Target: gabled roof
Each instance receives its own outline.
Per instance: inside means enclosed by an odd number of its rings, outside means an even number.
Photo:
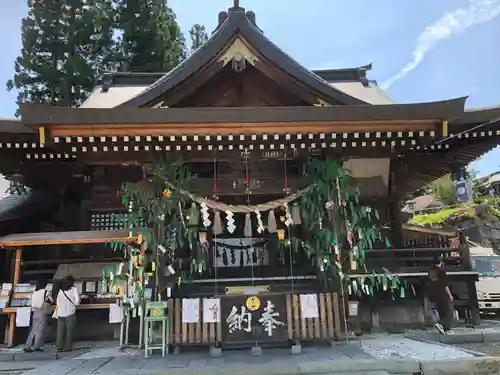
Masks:
[[[304,85],[315,91],[331,104],[338,103],[349,105],[369,104],[367,102],[347,94],[333,87],[324,79],[302,66],[271,42],[251,20],[255,15],[251,12],[245,13],[245,9],[238,6],[229,9],[227,16],[209,40],[196,51],[191,56],[138,95],[120,105],[126,107],[142,107],[146,106],[202,69],[207,67],[219,53],[229,46],[236,36],[240,37],[252,46],[259,54],[276,67]]]
[[[148,89],[148,87],[165,76],[166,72],[145,73],[141,72],[108,72],[104,74],[101,85],[96,87],[86,100],[80,106],[80,108],[113,108],[128,101]],[[328,84],[338,90],[363,101],[369,104],[396,104],[393,100],[389,98],[385,92],[378,87],[376,81],[368,80],[365,72],[371,69],[371,64],[369,65],[355,68],[351,68],[312,70],[312,72],[329,83]]]

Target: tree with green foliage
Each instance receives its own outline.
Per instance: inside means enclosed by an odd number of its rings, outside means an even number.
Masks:
[[[117,0],[116,4],[117,18],[117,27],[122,33],[119,39],[121,58],[121,70],[133,72],[168,72],[179,64],[186,56],[185,41],[177,22],[175,13],[168,6],[165,0]]]
[[[163,270],[168,264],[176,270],[176,278],[188,277],[193,274],[206,272],[207,266],[208,249],[203,249],[198,240],[198,229],[199,214],[194,203],[187,197],[178,193],[176,189],[186,189],[193,177],[185,166],[180,162],[160,161],[148,173],[148,179],[136,183],[130,182],[124,183],[122,187],[122,202],[129,212],[126,216],[125,227],[131,235],[139,238],[137,244],[117,243],[111,245],[117,250],[122,250],[129,263],[126,267],[128,271],[128,277],[138,287],[137,291],[141,292],[145,284],[145,276],[149,275],[155,279],[155,291],[154,298],[165,289],[168,280],[158,274],[157,269]],[[112,268],[102,276],[109,278],[109,275],[117,275],[117,270]],[[139,292],[138,298],[143,298]]]
[[[456,190],[455,183],[452,181],[451,174],[448,174],[432,182],[429,186],[433,196],[444,204],[448,206],[452,205],[456,205],[458,203],[458,199],[456,194]]]
[[[328,286],[328,279],[337,279],[337,286],[342,285],[342,273],[346,270],[350,270],[352,265],[356,264],[356,269],[364,273],[365,252],[379,245],[390,247],[390,241],[381,230],[380,218],[378,211],[362,204],[360,200],[360,190],[356,187],[354,177],[350,171],[337,161],[312,159],[306,167],[306,175],[309,181],[310,188],[300,199],[300,209],[302,221],[300,233],[297,237],[292,234],[292,245],[295,250],[300,249],[304,250],[314,266],[319,272],[324,284]],[[331,289],[336,285],[329,285]]]
[[[191,54],[195,51],[208,40],[208,35],[204,26],[199,24],[194,24],[196,25],[193,25],[189,32],[191,39]]]
[[[114,38],[116,13],[114,7],[114,0],[66,0],[69,5],[67,9],[68,37],[68,44],[69,52],[65,67],[66,97],[72,100],[65,99],[65,103],[78,104],[82,102],[94,88],[104,71],[115,71],[118,67],[117,60],[119,56],[118,44]]]
[[[15,60],[15,77],[7,82],[7,87],[9,91],[15,88],[18,92],[17,100],[18,104],[26,102],[50,104],[55,105],[61,101],[62,90],[63,72],[61,68],[64,64],[64,55],[67,44],[67,28],[63,21],[65,10],[64,0],[30,0],[28,16],[22,20],[21,36],[22,42],[22,48],[21,55]]]
[[[114,14],[113,0],[29,0],[28,16],[22,20],[22,54],[15,60],[15,73],[13,78],[7,82],[7,90],[18,89],[17,102],[72,106],[80,104],[96,84],[100,70],[107,70],[113,67],[115,44],[113,40]]]

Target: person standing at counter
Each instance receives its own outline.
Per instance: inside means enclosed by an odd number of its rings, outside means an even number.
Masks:
[[[442,267],[442,263],[437,254],[434,258],[433,265],[428,273],[430,292],[430,300],[436,305],[439,316],[439,320],[435,325],[436,329],[443,334],[448,334],[452,333],[451,328],[454,316],[453,298],[449,285],[448,277],[445,271]]]
[[[42,347],[44,343],[48,324],[49,317],[51,312],[51,304],[53,300],[50,294],[46,289],[46,282],[39,280],[37,282],[36,289],[31,298],[31,306],[33,313],[33,319],[31,329],[28,336],[24,349],[25,352],[39,352],[43,351]]]
[[[57,301],[56,310],[54,314],[57,319],[57,333],[56,344],[58,352],[67,351],[72,351],[72,340],[76,322],[76,308],[80,303],[80,298],[78,290],[74,285],[75,280],[73,276],[70,275],[65,278],[57,295]]]

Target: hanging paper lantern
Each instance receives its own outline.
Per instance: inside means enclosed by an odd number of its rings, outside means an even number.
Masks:
[[[277,229],[277,232],[278,240],[284,240],[285,238],[285,230],[283,229]]]

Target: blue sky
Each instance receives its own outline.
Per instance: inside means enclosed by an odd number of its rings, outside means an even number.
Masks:
[[[440,100],[469,95],[468,108],[500,105],[500,4],[500,0],[422,0],[418,1],[370,0],[239,0],[242,6],[255,12],[258,24],[265,34],[286,52],[308,68],[342,68],[358,66],[373,62],[374,67],[368,76],[386,87],[390,97],[399,102],[418,102]],[[20,49],[20,21],[27,11],[26,0],[2,0],[0,15],[0,28],[2,56],[0,60],[0,85],[11,77],[13,72],[13,62]],[[193,23],[202,23],[211,31],[215,27],[218,12],[231,6],[233,0],[171,0],[169,4],[177,14],[179,22],[185,34]],[[500,149],[496,149],[472,164],[482,175],[500,169]],[[15,110],[15,93],[8,93],[0,87],[0,117],[11,117]]]

